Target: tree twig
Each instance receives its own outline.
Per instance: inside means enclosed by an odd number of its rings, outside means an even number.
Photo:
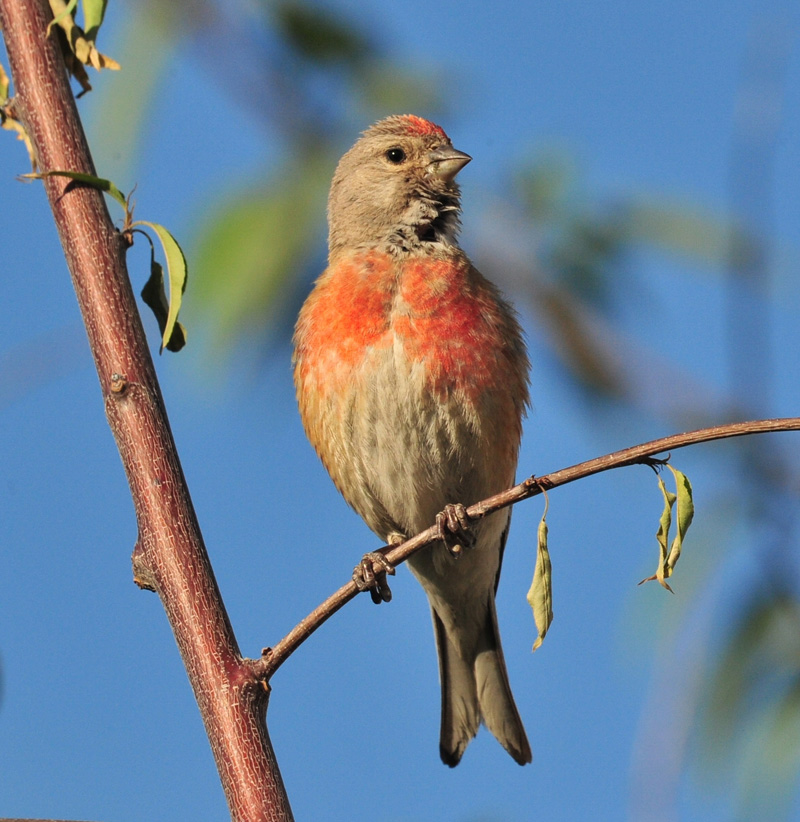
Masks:
[[[538,495],[544,491],[612,469],[648,461],[656,455],[705,442],[762,433],[800,430],[800,417],[749,421],[726,424],[668,436],[583,462],[543,476],[532,476],[515,486],[467,508],[469,519],[480,519],[500,509]],[[328,619],[360,592],[352,580],[339,589],[316,608],[275,645],[264,650],[260,659],[250,661],[254,674],[268,680],[295,650]],[[438,530],[433,526],[398,546],[385,550],[385,558],[395,567],[438,538]]]
[[[123,240],[112,224],[101,192],[54,175],[43,181],[70,270],[98,373],[108,421],[118,446],[131,489],[140,534],[134,554],[134,573],[139,583],[158,592],[174,632],[202,715],[233,820],[285,822],[291,819],[291,811],[266,728],[267,687],[243,661],[215,581],[181,467],[126,268]],[[51,12],[45,0],[0,0],[0,23],[11,66],[15,95],[10,105],[30,137],[41,171],[69,169],[94,176],[95,172],[56,38],[45,35]]]

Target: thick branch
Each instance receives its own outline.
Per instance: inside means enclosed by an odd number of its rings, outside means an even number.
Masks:
[[[480,519],[500,509],[538,495],[547,490],[612,469],[642,462],[656,455],[699,443],[759,433],[800,430],[800,418],[781,418],[727,424],[669,436],[602,456],[540,477],[532,476],[514,487],[466,508],[469,519]],[[251,662],[256,675],[269,679],[290,655],[329,618],[360,592],[354,582],[349,582],[328,598],[273,647],[265,649],[261,659]],[[397,546],[385,550],[386,558],[394,567],[404,562],[412,555],[438,538],[438,529],[433,526]]]
[[[291,813],[266,728],[267,690],[241,656],[215,581],[183,475],[125,265],[124,244],[109,217],[101,192],[50,176],[44,182],[80,306],[98,373],[108,419],[119,449],[131,489],[140,533],[133,560],[137,580],[158,592],[169,618],[200,708],[234,820],[290,820]],[[50,12],[45,0],[0,0],[0,23],[8,51],[16,94],[11,105],[31,137],[41,171],[66,170],[94,174],[92,162],[56,39],[45,37]]]

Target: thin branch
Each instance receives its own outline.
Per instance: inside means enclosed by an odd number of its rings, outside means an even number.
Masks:
[[[549,490],[598,473],[629,465],[647,462],[656,455],[705,442],[754,434],[800,430],[800,418],[780,418],[726,424],[669,436],[625,449],[538,477],[532,476],[513,487],[467,508],[468,518],[477,520],[506,507],[538,495],[544,490]],[[250,662],[255,675],[268,680],[295,650],[330,617],[360,592],[353,581],[343,586],[316,608],[273,647],[264,649],[261,658]],[[395,567],[438,538],[438,529],[434,525],[398,546],[384,549],[386,559]]]
[[[243,661],[211,568],[169,425],[167,415],[125,265],[125,243],[111,221],[101,192],[54,175],[43,181],[68,264],[97,369],[108,421],[118,446],[131,489],[140,534],[133,557],[136,581],[158,592],[177,641],[205,726],[232,816],[238,822],[286,822],[293,818],[266,728],[267,688]],[[45,35],[51,12],[45,0],[0,0],[0,25],[7,48],[15,90],[11,107],[31,138],[40,170],[65,170],[96,174],[56,38]]]

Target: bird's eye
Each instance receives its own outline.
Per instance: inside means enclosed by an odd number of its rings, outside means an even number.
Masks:
[[[385,154],[386,158],[393,164],[400,164],[404,162],[406,158],[406,155],[403,149],[398,147],[394,147],[387,150]]]

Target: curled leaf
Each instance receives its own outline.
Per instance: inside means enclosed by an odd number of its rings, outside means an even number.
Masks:
[[[677,532],[671,544],[669,554],[666,559],[665,568],[665,576],[670,576],[680,557],[684,538],[693,520],[694,510],[692,488],[687,476],[670,465],[668,467],[675,477],[676,487],[676,526]]]
[[[185,345],[186,339],[185,330],[181,323],[176,322],[168,341],[164,345],[163,340],[169,313],[169,305],[167,300],[164,285],[163,268],[151,255],[151,274],[141,292],[142,299],[153,312],[162,334],[162,346],[176,353]]]
[[[656,536],[659,547],[659,561],[655,574],[642,580],[639,584],[650,581],[656,580],[666,589],[673,593],[671,586],[665,581],[670,577],[681,554],[684,538],[693,519],[694,509],[691,484],[685,474],[667,464],[675,479],[677,494],[668,490],[662,478],[658,476],[658,484],[664,500],[664,504]],[[676,503],[677,532],[670,545],[669,538],[673,520],[673,513]]]
[[[538,527],[537,544],[537,556],[533,580],[527,596],[527,600],[533,610],[533,614],[538,633],[538,637],[532,647],[532,651],[538,650],[548,631],[553,619],[552,600],[552,570],[548,547],[548,528],[546,522],[546,517],[549,504],[549,500],[545,491],[545,508]]]
[[[182,249],[170,232],[162,225],[144,221],[138,221],[131,224],[130,229],[140,226],[146,226],[154,232],[163,249],[167,266],[167,279],[168,289],[165,289],[164,270],[151,255],[151,275],[142,292],[142,298],[155,314],[162,335],[161,350],[179,351],[185,344],[186,340],[185,328],[178,322],[178,316],[187,281],[187,264]],[[154,247],[150,236],[151,251]]]

